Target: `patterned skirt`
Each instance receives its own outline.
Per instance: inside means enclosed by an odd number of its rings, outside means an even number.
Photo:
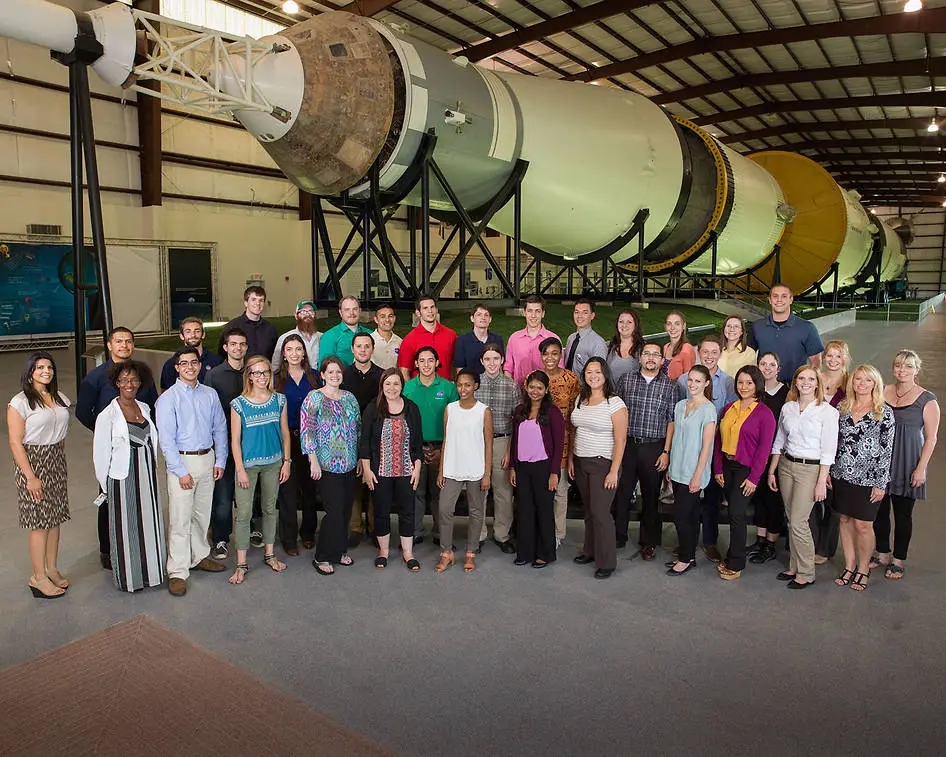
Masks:
[[[24,445],[28,460],[35,474],[42,484],[42,497],[39,503],[35,502],[28,491],[26,477],[16,465],[14,477],[19,503],[19,523],[21,527],[32,530],[53,528],[70,519],[67,485],[67,467],[64,440],[52,445]]]

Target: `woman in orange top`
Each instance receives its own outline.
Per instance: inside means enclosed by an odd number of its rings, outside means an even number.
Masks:
[[[677,311],[671,311],[667,316],[665,322],[665,329],[669,337],[669,342],[662,348],[668,377],[675,382],[682,375],[687,373],[696,363],[696,355],[694,347],[687,340],[687,324],[685,316]]]

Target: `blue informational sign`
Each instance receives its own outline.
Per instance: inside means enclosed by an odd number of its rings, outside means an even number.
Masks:
[[[0,241],[0,337],[8,336],[70,333],[74,331],[72,246],[61,244],[40,244]],[[94,280],[94,259],[87,255],[85,267],[90,274],[84,278]]]

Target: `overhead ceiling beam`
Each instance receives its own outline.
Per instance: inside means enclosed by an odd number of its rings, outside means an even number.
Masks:
[[[929,118],[902,118],[898,119],[888,119],[849,121],[836,121],[791,123],[760,129],[743,132],[722,137],[720,141],[726,144],[735,144],[744,143],[749,141],[795,134],[803,134],[860,130],[889,129],[898,129],[919,131],[925,129],[930,122]]]
[[[467,47],[459,53],[472,61],[479,61],[507,50],[606,18],[645,6],[656,4],[653,0],[604,0],[575,10],[556,17],[503,35],[495,39]]]
[[[386,10],[400,0],[356,0],[339,9],[358,15],[369,17]]]
[[[793,151],[830,149],[834,148],[845,149],[858,149],[874,147],[925,147],[933,150],[942,149],[945,145],[946,139],[938,133],[927,135],[918,135],[906,137],[892,137],[853,139],[825,139],[809,140],[791,143],[790,146]]]
[[[920,92],[888,95],[844,98],[833,98],[789,101],[766,103],[689,119],[701,126],[739,120],[777,113],[869,107],[946,107],[946,92]]]
[[[919,59],[869,64],[818,68],[744,75],[717,80],[700,85],[680,89],[650,98],[655,103],[664,104],[705,97],[712,94],[725,93],[740,89],[794,84],[807,82],[853,78],[946,75],[946,58]]]
[[[927,34],[946,33],[946,7],[933,9],[929,8],[920,13],[903,13],[818,24],[702,38],[615,63],[565,77],[569,80],[590,81],[609,78],[635,72],[652,66],[711,53],[841,37],[911,33]]]
[[[823,164],[876,163],[892,160],[905,160],[917,163],[946,163],[946,153],[942,154],[931,151],[902,151],[897,153],[887,152],[866,152],[858,154],[828,154],[824,153],[807,156]]]

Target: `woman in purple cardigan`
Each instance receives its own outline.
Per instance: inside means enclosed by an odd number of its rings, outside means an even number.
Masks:
[[[759,368],[750,365],[741,368],[736,372],[735,382],[738,399],[724,408],[717,427],[717,437],[714,451],[713,470],[717,482],[723,489],[729,505],[730,523],[730,543],[727,558],[716,566],[721,579],[737,580],[746,565],[747,507],[766,468],[776,430],[776,420],[770,409],[761,401],[765,383]]]
[[[516,565],[521,566],[531,563],[533,568],[543,568],[556,559],[554,512],[554,497],[558,486],[565,438],[565,425],[563,415],[553,403],[548,391],[549,377],[542,371],[536,370],[526,378],[527,401],[517,407],[513,413],[512,435],[509,447],[509,482],[518,489],[517,508],[518,535]]]

